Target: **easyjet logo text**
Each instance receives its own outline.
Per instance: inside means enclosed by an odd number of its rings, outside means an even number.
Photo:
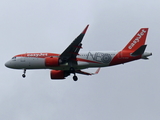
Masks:
[[[44,56],[48,56],[48,54],[46,53],[40,53],[36,54],[32,53],[31,54],[27,54],[28,57],[35,57]]]
[[[132,49],[139,41],[140,43],[140,40],[142,37],[146,32],[147,31],[143,30],[139,33],[138,32],[136,39],[135,37],[135,41],[134,39],[128,47],[128,49]]]

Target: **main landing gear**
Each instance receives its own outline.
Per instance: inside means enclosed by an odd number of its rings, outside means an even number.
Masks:
[[[24,79],[26,77],[25,72],[26,74],[26,69],[24,69],[22,76]]]
[[[75,73],[75,70],[72,66],[70,69],[70,72],[74,74],[73,79],[75,81],[79,80],[78,79],[78,78]]]
[[[78,79],[78,78],[75,74],[73,77],[74,82],[75,81],[79,80]]]

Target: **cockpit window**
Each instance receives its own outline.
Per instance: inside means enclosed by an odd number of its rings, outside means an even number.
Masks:
[[[17,58],[15,57],[12,58],[13,60]]]

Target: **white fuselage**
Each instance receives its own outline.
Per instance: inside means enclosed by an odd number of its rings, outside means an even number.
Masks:
[[[47,55],[43,57],[39,57],[40,54],[43,54],[41,53],[36,53],[36,54],[25,56],[16,56],[14,57],[5,64],[5,65],[11,67],[9,68],[18,69],[48,69],[63,70],[68,70],[70,67],[68,63],[62,64],[60,66],[56,67],[46,67],[45,64],[45,57],[48,57],[48,53],[44,53]],[[73,65],[75,69],[83,69],[91,67],[103,67],[108,66],[114,57],[117,53],[118,52],[105,52],[99,51],[97,52],[85,52],[78,55],[77,56],[77,64]]]

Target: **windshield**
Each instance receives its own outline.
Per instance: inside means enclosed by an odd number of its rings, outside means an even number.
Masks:
[[[15,58],[17,57],[12,57],[13,60],[17,59]]]

